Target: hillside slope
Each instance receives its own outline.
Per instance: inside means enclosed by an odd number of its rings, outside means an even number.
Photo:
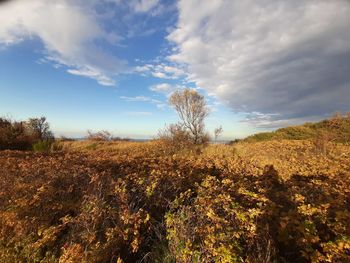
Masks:
[[[282,128],[272,132],[267,132],[259,133],[248,137],[243,141],[250,142],[277,140],[285,139],[290,140],[300,140],[315,139],[320,136],[325,137],[330,140],[343,143],[350,142],[350,112],[345,116],[336,115],[330,119],[325,120],[315,123],[306,123],[302,125],[297,126],[293,126]]]

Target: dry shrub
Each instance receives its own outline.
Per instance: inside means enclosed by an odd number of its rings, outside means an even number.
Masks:
[[[162,130],[158,132],[158,138],[170,149],[174,151],[177,151],[183,149],[190,148],[194,146],[191,136],[187,129],[184,128],[182,124],[176,123],[178,124],[171,124],[167,126]]]
[[[25,122],[19,122],[4,118],[0,118],[0,150],[31,150],[33,145],[35,149],[39,149],[49,148],[51,147],[43,147],[50,144],[54,141],[54,137],[47,122],[45,116],[40,118],[32,118]]]
[[[138,252],[143,239],[147,236],[149,216],[147,212],[131,205],[125,183],[117,179],[113,174],[110,166],[96,163],[85,156],[74,154],[51,154],[41,155],[4,152],[0,157],[0,165],[6,170],[0,170],[0,180],[2,187],[0,194],[0,261],[4,262],[4,258],[15,258],[14,262],[53,262],[69,260],[81,262],[109,262],[120,255],[126,260],[131,260]]]
[[[332,134],[326,131],[322,131],[318,132],[313,140],[314,145],[315,149],[315,152],[319,154],[327,154],[334,138],[333,138]]]
[[[268,226],[261,219],[261,215],[264,213],[262,208],[267,205],[268,200],[262,195],[244,185],[244,181],[234,181],[230,179],[219,180],[212,176],[208,176],[198,188],[195,192],[187,192],[174,202],[174,206],[172,212],[168,213],[166,218],[169,243],[171,251],[176,258],[176,262],[272,262],[276,258],[273,240],[269,235]]]
[[[98,141],[110,141],[113,137],[111,133],[105,130],[104,130],[97,132],[93,132],[89,130],[87,132],[88,134],[86,138],[89,140]]]
[[[287,141],[236,145],[240,154],[217,155],[217,151],[231,151],[231,146],[221,146],[215,151],[205,151],[202,155],[162,154],[159,150],[164,144],[154,141],[145,143],[94,142],[99,145],[97,151],[82,151],[92,142],[65,142],[72,147],[72,152],[37,153],[10,151],[0,151],[0,262],[141,262],[229,262],[344,262],[349,262],[350,248],[350,212],[349,207],[350,185],[350,147],[339,145],[342,155],[334,155],[335,151],[330,151],[329,155],[316,156],[311,141]],[[274,167],[266,165],[265,155],[271,155],[270,161],[276,163]]]
[[[166,216],[167,230],[170,249],[177,262],[348,262],[350,258],[350,229],[348,225],[350,218],[350,211],[348,205],[348,200],[350,192],[350,178],[335,178],[319,175],[302,176],[296,175],[284,182],[272,167],[267,167],[263,176],[252,176],[228,175],[219,179],[212,176],[207,177],[195,192],[189,191],[181,195],[174,203],[172,209]]]
[[[109,131],[104,130],[96,132],[91,132],[93,131],[88,130],[88,134],[86,138],[87,140],[96,141],[130,141],[130,139],[128,138],[122,138],[117,136],[113,136]]]
[[[15,122],[8,119],[2,118],[0,118],[0,150],[8,149],[17,150],[27,150],[31,148],[31,146],[35,140],[32,136],[27,133],[26,126],[24,122]]]
[[[198,154],[202,152],[202,148],[208,145],[210,139],[208,134],[202,134],[198,136],[195,143],[191,134],[180,122],[175,124],[171,124],[167,126],[162,130],[158,134],[158,138],[165,146],[167,153],[175,153],[180,151],[194,153]]]

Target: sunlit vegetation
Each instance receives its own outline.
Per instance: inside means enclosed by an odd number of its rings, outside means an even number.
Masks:
[[[260,133],[247,137],[244,141],[253,142],[257,141],[278,140],[285,139],[294,140],[317,139],[321,139],[330,141],[343,142],[350,142],[350,113],[343,115],[336,113],[332,118],[315,123],[307,123],[303,125],[297,126],[288,127],[279,129],[273,132],[266,132]]]
[[[244,142],[233,145],[211,145],[193,150],[189,147],[170,151],[167,144],[162,141],[153,141],[144,143],[87,140],[83,141],[61,141],[56,150],[49,153],[6,151],[0,152],[0,262],[349,262],[350,256],[350,146],[330,141],[326,154],[317,150],[313,140],[286,140],[251,143]]]

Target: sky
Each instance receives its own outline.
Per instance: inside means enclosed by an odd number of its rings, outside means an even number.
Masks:
[[[254,133],[326,118],[337,112],[350,112],[350,0],[210,0],[49,0],[8,0],[0,2],[0,115],[22,120],[32,117],[46,116],[56,136],[83,137],[87,131],[108,130],[116,136],[138,138],[152,138],[166,125],[178,121],[177,113],[168,104],[169,95],[176,89],[193,88],[205,96],[211,112],[205,124],[209,132],[221,125],[224,131],[221,139],[241,138]]]

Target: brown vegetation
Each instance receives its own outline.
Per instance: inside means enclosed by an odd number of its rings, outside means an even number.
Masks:
[[[64,151],[46,154],[28,152],[0,151],[0,262],[325,262],[346,262],[350,260],[350,198],[350,147],[334,143],[329,146],[327,155],[316,155],[312,141],[282,141],[251,143],[240,143],[234,146],[214,145],[204,148],[201,154],[195,155],[186,150],[169,153],[166,145],[158,141],[144,143],[100,141],[61,142]]]
[[[44,147],[42,146],[50,148],[52,142],[54,138],[49,126],[47,122],[45,116],[40,118],[32,118],[27,121],[20,121],[22,122],[15,121],[5,118],[0,118],[0,150],[29,150],[33,148],[41,150]]]

